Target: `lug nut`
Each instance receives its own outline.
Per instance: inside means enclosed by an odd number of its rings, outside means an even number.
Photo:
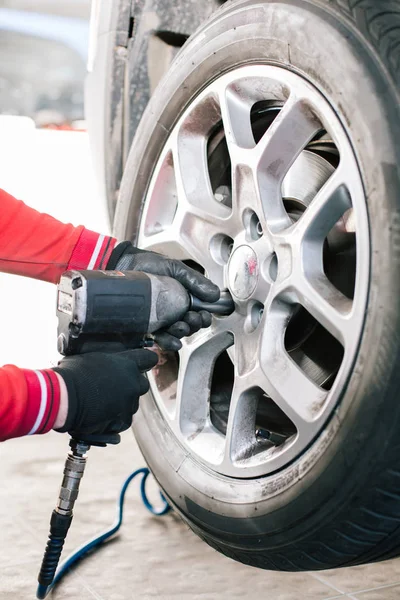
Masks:
[[[250,333],[256,329],[259,325],[262,319],[264,311],[264,307],[262,303],[258,302],[254,302],[251,307],[248,314],[248,318],[247,333]]]
[[[228,186],[224,185],[220,185],[222,186],[218,186],[216,190],[215,189],[214,197],[216,201],[227,206],[231,206],[232,205],[231,196],[231,192]]]
[[[216,234],[212,239],[210,243],[210,251],[211,255],[216,262],[221,265],[226,265],[233,250],[234,242],[232,238],[223,234]]]
[[[243,224],[246,230],[247,236],[250,240],[256,241],[263,236],[263,228],[259,219],[257,215],[254,211],[250,209],[246,209],[243,214]]]
[[[276,281],[277,276],[278,272],[278,261],[277,254],[273,253],[270,260],[269,267],[269,274],[270,278],[272,281]]]

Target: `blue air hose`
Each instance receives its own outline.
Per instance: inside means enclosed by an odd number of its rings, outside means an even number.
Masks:
[[[37,589],[36,596],[39,599],[44,599],[60,581],[73,565],[82,559],[90,551],[98,547],[109,538],[118,532],[122,524],[125,496],[127,490],[131,481],[139,475],[142,475],[140,486],[141,498],[144,505],[151,514],[158,516],[165,515],[170,509],[169,505],[161,492],[159,492],[164,505],[158,510],[150,503],[146,493],[146,482],[150,472],[148,468],[144,467],[136,470],[128,476],[123,485],[120,492],[117,504],[117,515],[116,519],[110,528],[92,538],[79,547],[68,557],[63,561],[57,570],[52,583],[48,586],[39,584]]]

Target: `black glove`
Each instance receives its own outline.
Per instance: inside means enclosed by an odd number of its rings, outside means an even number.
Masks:
[[[68,410],[66,422],[59,432],[68,432],[75,438],[82,438],[86,435],[96,435],[122,432],[130,427],[133,415],[139,408],[139,397],[147,392],[149,388],[149,383],[143,372],[150,370],[157,364],[158,358],[155,353],[147,350],[138,349],[115,353],[108,353],[100,352],[71,356],[63,358],[54,370],[62,377],[66,385],[68,393]]]
[[[210,313],[204,310],[199,312],[191,311],[187,312],[182,321],[177,322],[165,330],[160,330],[154,334],[154,339],[161,349],[168,351],[178,351],[182,346],[180,340],[182,337],[189,336],[196,332],[202,328],[208,328],[211,324],[212,318]]]
[[[200,299],[207,302],[216,302],[220,296],[220,290],[215,284],[198,272],[184,264],[182,261],[170,259],[157,253],[136,248],[129,242],[123,242],[115,247],[106,266],[107,270],[136,271],[141,271],[156,275],[167,276],[175,279],[184,286],[187,290]],[[183,320],[176,323],[165,331],[157,332],[154,338],[161,348],[165,350],[179,350],[182,345],[179,339],[185,336],[191,335],[203,327],[209,327],[211,323],[211,314],[205,311],[197,313],[192,311],[187,313]]]

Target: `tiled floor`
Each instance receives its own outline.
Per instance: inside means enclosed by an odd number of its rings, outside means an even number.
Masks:
[[[119,537],[85,560],[69,575],[52,596],[56,600],[66,599],[73,600],[139,600],[156,599],[203,600],[267,598],[271,600],[331,600],[335,599],[370,600],[400,600],[400,561],[327,572],[296,574],[265,572],[238,564],[218,554],[202,542],[173,514],[157,519],[144,510],[135,486],[128,495],[124,527]],[[46,436],[13,440],[0,445],[0,600],[26,600],[34,598],[37,574],[47,535],[48,521],[58,490],[68,438],[54,432]],[[66,553],[113,521],[116,493],[126,475],[143,462],[131,435],[128,431],[119,446],[102,449],[92,449],[73,524],[66,545]]]

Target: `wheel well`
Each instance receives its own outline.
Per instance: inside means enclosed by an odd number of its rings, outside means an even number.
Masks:
[[[169,0],[137,0],[130,5],[124,0],[119,0],[113,20],[117,25],[118,33],[116,41],[111,50],[109,77],[106,87],[107,92],[106,109],[109,115],[109,127],[105,130],[107,153],[106,167],[107,197],[111,220],[113,219],[118,192],[126,159],[144,110],[160,79],[164,76],[175,57],[190,35],[216,10],[227,0],[199,0],[195,3],[189,3],[184,0],[178,0],[172,4]]]

